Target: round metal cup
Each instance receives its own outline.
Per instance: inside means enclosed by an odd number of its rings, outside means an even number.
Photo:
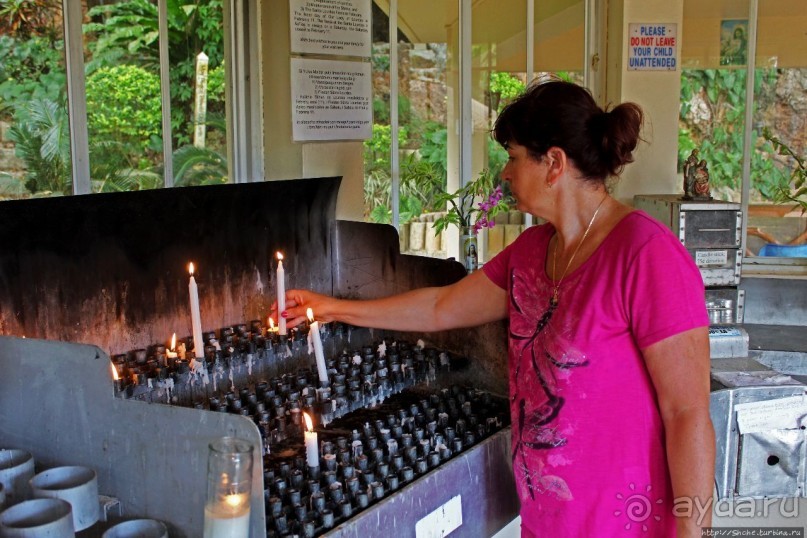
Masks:
[[[140,519],[120,523],[115,525],[102,534],[102,538],[168,538],[168,532],[166,526],[160,521],[149,519]]]
[[[70,504],[60,499],[36,499],[25,501],[9,508],[0,514],[0,536],[7,538],[71,538],[75,536]]]
[[[29,498],[31,494],[29,482],[34,475],[34,460],[32,455],[24,450],[14,449],[0,449],[0,482],[5,492],[5,506],[11,506]],[[0,507],[4,505],[0,502]]]
[[[80,466],[65,466],[47,470],[36,475],[30,482],[34,498],[56,498],[69,502],[72,508],[73,524],[76,532],[84,530],[97,522],[100,515],[100,509],[98,495],[97,477],[95,471],[89,468]]]

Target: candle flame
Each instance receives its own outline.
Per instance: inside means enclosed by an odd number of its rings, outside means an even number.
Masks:
[[[113,380],[117,381],[119,378],[117,371],[114,364],[110,362],[110,364],[112,372]]]
[[[275,324],[272,317],[268,317],[268,321],[270,329],[274,329],[275,325]]]
[[[241,505],[244,501],[244,495],[240,494],[232,494],[224,497],[224,502],[230,507],[235,508]]]
[[[192,277],[194,273],[194,266],[193,262],[190,262],[189,265],[189,272]]]
[[[278,251],[277,254],[277,259],[280,261],[282,261],[284,258],[282,253]]]
[[[173,351],[175,350],[176,344],[176,333],[173,333],[173,337],[172,335],[170,350]]]
[[[309,321],[313,322],[314,320],[313,310],[310,308],[308,308],[306,312],[308,317]]]
[[[306,430],[310,432],[313,431],[313,426],[312,421],[309,415],[305,412],[303,412],[303,415],[306,426]]]

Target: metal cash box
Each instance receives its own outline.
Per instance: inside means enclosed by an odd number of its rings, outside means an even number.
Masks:
[[[642,210],[669,227],[691,254],[700,270],[706,286],[739,286],[742,258],[742,253],[740,249],[741,239],[742,213],[740,203],[716,201],[683,201],[676,195],[637,195],[634,199],[634,207]]]

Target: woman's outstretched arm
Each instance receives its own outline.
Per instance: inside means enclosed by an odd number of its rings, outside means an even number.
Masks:
[[[345,322],[355,326],[394,330],[427,332],[474,326],[504,318],[507,314],[507,292],[492,283],[482,271],[478,271],[449,286],[423,288],[384,298],[367,300],[354,300],[338,299],[304,290],[289,290],[286,294],[286,312],[278,314],[285,316],[288,326],[295,326],[306,320],[306,309],[311,308],[318,320]]]

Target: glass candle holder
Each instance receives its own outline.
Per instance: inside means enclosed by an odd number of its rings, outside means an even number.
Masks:
[[[224,437],[209,444],[207,501],[205,505],[204,538],[243,538],[249,536],[250,503],[253,456],[253,447],[249,441],[233,437]]]

